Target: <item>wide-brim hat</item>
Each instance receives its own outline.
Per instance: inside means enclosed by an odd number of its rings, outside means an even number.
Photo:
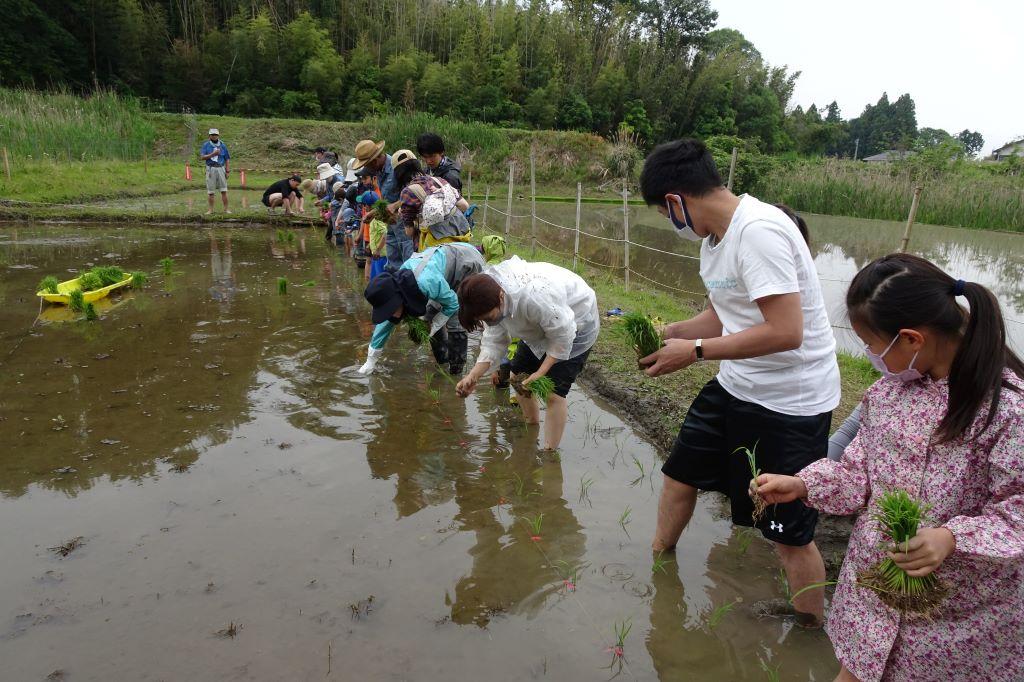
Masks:
[[[383,272],[372,279],[364,292],[364,297],[372,306],[371,320],[375,324],[379,324],[393,317],[398,308],[404,304],[404,314],[416,317],[422,316],[426,310],[427,298],[419,289],[413,272],[408,269],[402,269],[395,273]]]
[[[318,179],[325,180],[335,175],[337,171],[333,167],[330,163],[321,163],[316,168]]]
[[[355,150],[355,162],[352,167],[354,171],[361,168],[370,161],[378,157],[383,151],[386,145],[385,141],[376,142],[372,140],[366,139],[357,143]]]
[[[346,165],[346,172],[344,178],[344,182],[347,183],[356,182],[357,176],[354,167],[355,162],[356,164],[356,160],[354,157],[349,159]]]

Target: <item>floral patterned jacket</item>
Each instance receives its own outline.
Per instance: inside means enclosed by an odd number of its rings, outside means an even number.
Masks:
[[[821,511],[839,515],[858,514],[826,626],[839,661],[860,680],[1024,680],[1024,394],[1004,388],[993,423],[974,442],[962,438],[946,444],[931,444],[932,435],[948,407],[948,382],[928,378],[908,384],[881,379],[865,393],[861,429],[839,462],[821,459],[798,473],[808,488],[807,504]],[[901,487],[931,506],[925,525],[950,529],[957,547],[935,573],[952,588],[931,618],[903,615],[883,604],[871,589],[855,585],[858,573],[873,566],[885,556],[885,539],[870,513],[879,494]],[[981,410],[969,433],[978,434],[988,410]],[[1015,386],[1024,386],[1021,380],[1008,371],[1003,376]]]

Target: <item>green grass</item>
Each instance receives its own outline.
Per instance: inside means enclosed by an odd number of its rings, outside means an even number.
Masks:
[[[909,213],[914,186],[921,185],[923,190],[915,221],[922,223],[997,230],[1024,231],[1024,176],[1000,176],[983,172],[981,166],[968,164],[958,171],[921,179],[898,165],[865,163],[846,160],[827,159],[778,164],[752,191],[764,201],[784,203],[799,211],[864,218],[905,221]]]
[[[137,100],[104,91],[82,98],[65,91],[53,92],[0,88],[0,146],[6,147],[12,160],[32,159],[38,161],[89,161],[101,159],[139,160],[155,141],[157,129],[141,110]]]

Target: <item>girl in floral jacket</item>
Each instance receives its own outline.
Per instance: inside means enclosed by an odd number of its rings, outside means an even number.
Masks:
[[[763,474],[756,479],[756,493],[769,503],[802,499],[810,506],[829,514],[858,514],[838,583],[827,629],[842,667],[837,680],[1024,680],[1024,379],[1024,364],[1006,345],[1005,328],[997,300],[984,286],[951,278],[927,260],[900,253],[871,262],[853,280],[846,301],[853,329],[866,344],[866,353],[884,377],[864,394],[861,430],[839,461],[821,459],[792,476]],[[873,590],[858,583],[858,575],[888,555],[912,577],[934,573],[950,591],[928,616],[901,613],[885,605]],[[897,548],[889,547],[874,516],[880,494],[901,488],[931,507],[916,536]],[[956,302],[961,295],[968,301],[970,313]]]

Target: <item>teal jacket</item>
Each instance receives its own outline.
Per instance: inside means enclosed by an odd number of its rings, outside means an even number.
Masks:
[[[458,297],[445,278],[445,274],[447,267],[447,257],[444,249],[439,248],[434,251],[429,261],[423,269],[416,277],[418,287],[428,300],[439,304],[443,314],[450,317],[458,312]],[[375,327],[370,343],[370,347],[376,349],[382,349],[397,325],[389,321],[384,321]],[[414,272],[423,259],[423,253],[415,253],[399,269],[408,269]]]

